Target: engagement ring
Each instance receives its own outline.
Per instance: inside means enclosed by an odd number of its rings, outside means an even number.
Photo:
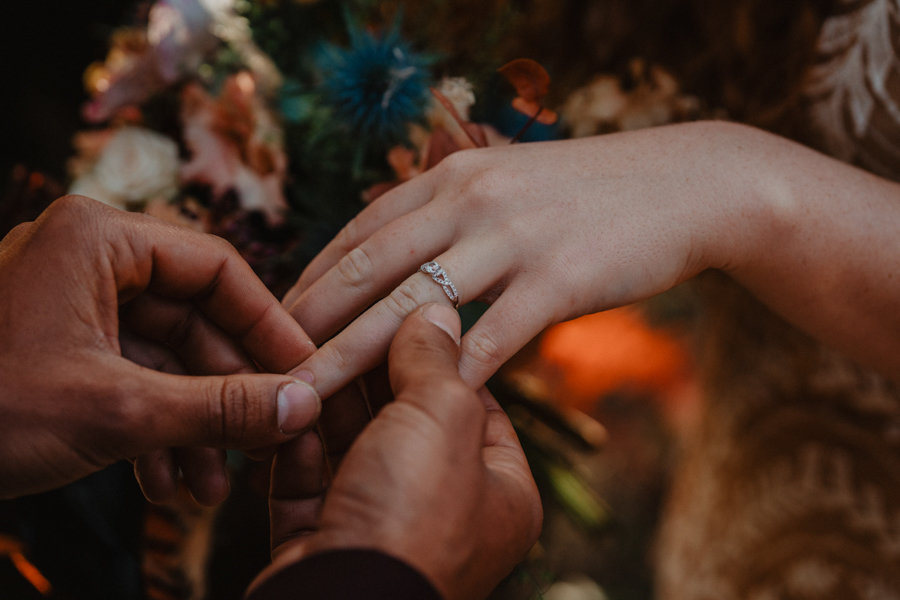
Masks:
[[[456,288],[443,268],[435,261],[430,261],[420,266],[419,270],[424,273],[430,275],[432,280],[440,286],[453,304],[454,309],[459,307],[459,296]]]

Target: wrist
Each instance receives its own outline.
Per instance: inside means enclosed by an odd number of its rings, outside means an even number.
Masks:
[[[726,122],[699,123],[710,140],[710,156],[720,157],[710,161],[708,176],[712,184],[708,186],[706,201],[709,218],[702,226],[710,229],[697,233],[701,241],[700,264],[696,272],[711,268],[720,270],[740,280],[744,274],[757,269],[761,258],[772,256],[773,249],[785,243],[796,228],[798,209],[797,199],[791,184],[790,155],[803,147],[785,139],[745,125]]]
[[[780,317],[828,345],[897,379],[898,365],[897,319],[893,319],[897,299],[900,295],[900,284],[891,274],[896,272],[900,246],[896,232],[900,223],[900,185],[786,139],[744,126],[721,124],[718,130],[720,140],[733,148],[725,162],[732,176],[734,188],[721,198],[733,198],[715,204],[721,226],[714,229],[706,249],[709,267],[722,269]]]

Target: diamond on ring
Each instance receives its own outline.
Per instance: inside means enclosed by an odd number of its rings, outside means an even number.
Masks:
[[[431,276],[432,280],[440,286],[453,304],[454,309],[459,307],[459,296],[456,288],[443,268],[435,261],[430,261],[420,266],[419,270]]]

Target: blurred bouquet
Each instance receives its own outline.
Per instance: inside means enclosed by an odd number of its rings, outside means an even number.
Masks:
[[[160,0],[139,5],[137,24],[114,31],[106,59],[88,66],[83,78],[90,98],[82,113],[92,127],[74,136],[76,155],[69,160],[70,190],[126,210],[143,211],[183,226],[220,235],[231,242],[277,295],[289,286],[309,259],[366,201],[435,164],[458,149],[509,141],[491,127],[469,122],[469,111],[475,100],[472,85],[463,78],[446,78],[434,84],[430,70],[435,58],[417,53],[400,34],[399,19],[373,28],[330,3],[296,2],[250,4],[233,0]],[[279,65],[253,41],[291,20],[307,19],[303,37],[283,39],[277,54],[290,57]],[[543,108],[542,118],[553,113]]]
[[[248,19],[238,13],[232,0],[162,0],[144,8],[145,16],[139,25],[121,28],[112,35],[107,59],[90,65],[83,76],[90,99],[83,109],[84,118],[95,127],[77,134],[73,142],[77,153],[69,162],[70,190],[126,210],[144,211],[178,224],[221,235],[233,243],[269,285],[277,286],[285,268],[276,258],[288,250],[293,242],[286,228],[286,202],[287,160],[280,118],[272,108],[283,80],[276,65],[254,44]]]

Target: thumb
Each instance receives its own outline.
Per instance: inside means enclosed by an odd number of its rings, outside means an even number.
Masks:
[[[392,343],[389,356],[389,374],[396,401],[414,404],[431,417],[446,431],[455,435],[462,431],[476,431],[480,433],[479,423],[483,423],[485,416],[484,406],[475,393],[461,378],[458,371],[460,323],[458,314],[449,307],[438,304],[426,304],[409,315],[401,326]]]
[[[260,374],[240,374],[221,376],[187,376],[167,374],[140,368],[141,376],[136,379],[141,391],[137,392],[138,407],[136,413],[146,413],[145,426],[139,427],[138,435],[146,449],[174,446],[207,446],[225,448],[251,449],[282,443],[314,425],[321,411],[321,402],[315,390],[305,382],[282,375]]]

